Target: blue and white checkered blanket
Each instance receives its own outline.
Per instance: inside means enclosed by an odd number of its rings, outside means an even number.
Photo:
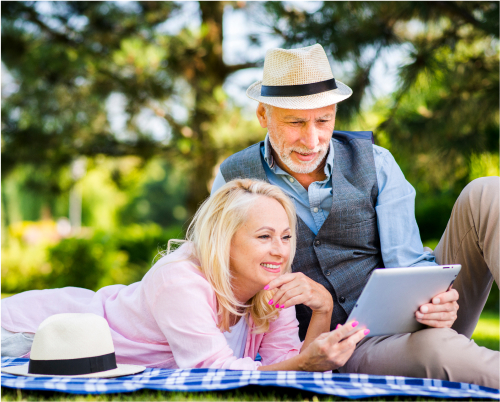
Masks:
[[[147,369],[142,373],[130,376],[108,379],[87,379],[52,377],[45,378],[23,377],[2,373],[1,384],[4,387],[32,390],[56,391],[79,394],[91,394],[129,392],[144,389],[171,391],[215,391],[232,389],[250,385],[288,387],[321,394],[328,394],[351,399],[369,397],[399,395],[418,396],[456,399],[461,398],[479,398],[500,399],[500,390],[488,388],[470,384],[427,379],[422,379],[388,376],[379,376],[359,374],[335,374],[291,372],[237,371],[217,369]],[[29,359],[13,358],[2,358],[2,366],[20,365],[26,363]]]

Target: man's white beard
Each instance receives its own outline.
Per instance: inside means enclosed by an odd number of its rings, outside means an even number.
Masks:
[[[321,164],[329,149],[329,142],[323,147],[318,146],[313,150],[300,147],[293,147],[282,149],[274,142],[271,135],[268,136],[272,147],[279,156],[281,160],[293,173],[304,174],[312,173]],[[311,161],[300,161],[297,163],[292,160],[291,155],[294,151],[305,155],[313,153],[318,153],[317,157]]]

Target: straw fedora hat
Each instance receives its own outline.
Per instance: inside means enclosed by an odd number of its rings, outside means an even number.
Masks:
[[[339,81],[334,79],[326,53],[321,45],[316,44],[312,46],[295,49],[271,49],[266,52],[263,75],[263,80],[255,82],[246,91],[247,96],[260,102],[285,109],[314,109],[338,103],[352,95],[351,88]]]
[[[32,346],[29,363],[19,366],[4,367],[0,370],[6,373],[23,376],[38,377],[59,376],[89,378],[107,378],[135,374],[145,370],[144,366],[117,364],[110,330],[107,321],[98,315],[87,313],[83,314],[70,313],[66,314],[56,314],[44,320],[37,329]]]

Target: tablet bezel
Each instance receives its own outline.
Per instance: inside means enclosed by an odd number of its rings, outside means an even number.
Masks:
[[[348,318],[347,322],[354,320],[359,322],[358,328],[362,329],[367,328],[371,331],[368,336],[390,335],[413,332],[426,327],[415,319],[415,313],[420,306],[430,302],[433,297],[448,290],[460,271],[462,265],[454,264],[450,265],[374,269],[369,279]]]

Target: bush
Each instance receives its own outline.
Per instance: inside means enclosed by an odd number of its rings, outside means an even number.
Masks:
[[[52,269],[50,273],[45,277],[46,287],[51,288],[57,288],[69,286],[73,286],[96,290],[103,286],[111,284],[120,283],[113,280],[118,279],[126,279],[128,257],[125,253],[114,249],[109,241],[108,237],[100,233],[88,239],[84,238],[71,238],[65,239],[55,246],[49,249],[49,259]]]
[[[50,244],[31,246],[17,242],[13,242],[3,250],[2,269],[2,293],[16,293],[32,289],[58,288],[68,286],[82,287],[93,290],[97,290],[105,286],[116,284],[123,284],[127,285],[140,280],[153,264],[155,257],[165,249],[170,238],[182,238],[182,229],[179,225],[166,229],[154,224],[136,225],[121,228],[115,232],[106,232],[100,231],[77,237],[66,238],[54,245]]]

